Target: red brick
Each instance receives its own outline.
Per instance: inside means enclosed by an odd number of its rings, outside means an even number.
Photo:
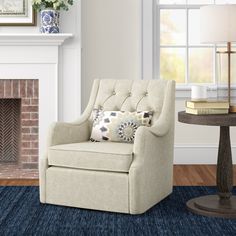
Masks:
[[[30,113],[22,112],[21,117],[21,119],[30,119],[31,118],[31,114]]]
[[[22,168],[25,169],[38,169],[38,163],[31,162],[33,163],[22,163]]]
[[[39,102],[38,99],[31,99],[31,105],[38,105]]]
[[[36,134],[38,133],[38,127],[31,127],[31,133]]]
[[[38,119],[38,113],[31,113],[31,119]]]
[[[38,80],[0,80],[0,98],[21,98],[22,109],[21,118],[22,127],[21,130],[21,155],[19,161],[19,168],[33,169],[37,168],[38,164],[38,151],[39,153],[38,146],[39,146],[38,141],[38,116],[39,118],[38,109],[38,103],[39,105],[38,96]]]
[[[31,142],[31,147],[34,148],[38,148],[38,142]]]
[[[25,96],[26,98],[26,81],[24,80],[20,80],[20,97],[24,98]]]
[[[38,149],[22,149],[21,154],[24,155],[38,155]]]
[[[38,80],[34,80],[34,92],[33,96],[34,98],[38,98],[39,96],[38,97],[39,91],[39,81]]]
[[[0,80],[0,98],[3,98],[4,96],[4,80]]]
[[[22,105],[30,105],[30,99],[29,98],[26,98],[22,99]]]
[[[12,97],[12,81],[10,80],[5,80],[5,98],[9,98]]]
[[[38,163],[38,156],[31,156],[30,160],[31,158],[31,162],[32,162]]]
[[[21,130],[22,134],[30,134],[30,128],[24,127],[22,127]]]
[[[38,135],[36,134],[23,134],[22,137],[22,141],[29,141],[38,140]]]
[[[29,142],[22,142],[21,144],[22,148],[30,148],[31,144],[31,142],[27,141]]]
[[[24,105],[26,106],[22,106],[22,112],[38,112],[38,106],[30,106]]]
[[[38,120],[22,120],[22,126],[38,126]]]
[[[33,80],[27,80],[26,93],[28,98],[29,97],[33,97]]]
[[[13,82],[13,94],[12,94],[14,98],[18,98],[19,96],[19,80],[13,80],[12,84]]]
[[[20,158],[22,162],[30,162],[31,158],[29,155],[21,155],[21,158]]]

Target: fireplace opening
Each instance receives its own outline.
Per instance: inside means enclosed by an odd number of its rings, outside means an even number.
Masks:
[[[19,159],[20,155],[21,125],[21,99],[13,98],[15,99],[10,99],[2,98],[4,99],[0,99],[0,162],[3,163],[17,163]]]
[[[38,149],[39,141],[38,137],[39,129],[39,83],[38,79],[0,79],[0,179],[34,178],[38,178]]]

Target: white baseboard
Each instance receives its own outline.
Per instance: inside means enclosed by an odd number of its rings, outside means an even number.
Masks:
[[[185,146],[179,145],[175,145],[174,154],[174,164],[216,164],[217,162],[218,147],[216,146],[191,146],[183,145]],[[236,146],[232,146],[232,155],[233,163],[236,164]]]

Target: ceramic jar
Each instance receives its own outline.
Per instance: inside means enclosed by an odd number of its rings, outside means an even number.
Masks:
[[[59,33],[59,11],[52,9],[45,9],[40,12],[41,23],[40,32],[43,33],[48,34],[55,33]]]

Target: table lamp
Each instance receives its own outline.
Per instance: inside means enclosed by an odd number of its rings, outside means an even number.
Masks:
[[[232,104],[231,97],[231,54],[234,53],[231,48],[231,44],[236,41],[236,4],[229,4],[225,5],[212,5],[204,6],[200,8],[200,20],[201,28],[200,38],[202,43],[212,43],[216,44],[221,43],[227,43],[227,51],[223,52],[216,52],[219,53],[224,53],[228,55],[228,78],[227,97],[230,107],[230,112],[236,112],[236,104]]]

